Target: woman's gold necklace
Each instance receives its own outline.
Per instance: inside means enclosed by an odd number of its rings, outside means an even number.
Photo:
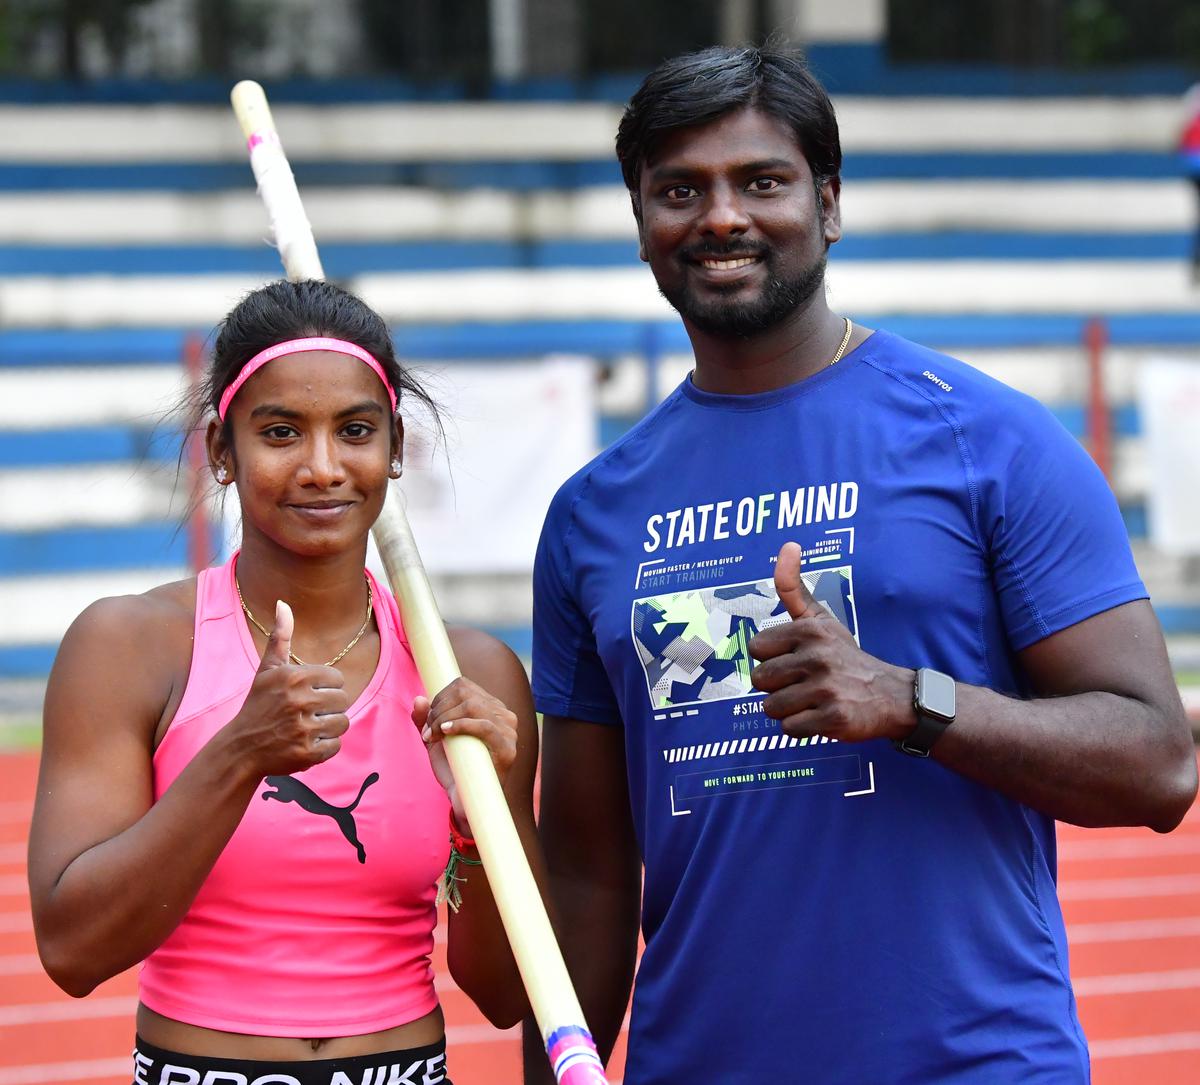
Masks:
[[[826,367],[828,368],[837,362],[843,357],[850,340],[853,328],[852,321],[848,317],[843,319],[845,320],[845,333],[837,351]]]
[[[366,577],[368,596],[365,620],[360,628],[351,641],[335,656],[322,665],[331,666],[337,663],[351,651],[364,635],[370,624],[373,613],[373,593],[370,578]],[[237,578],[235,576],[235,587],[243,612],[252,626],[269,639],[271,634],[253,615],[244,601]],[[293,652],[289,651],[289,657],[293,663],[303,666],[308,665]]]

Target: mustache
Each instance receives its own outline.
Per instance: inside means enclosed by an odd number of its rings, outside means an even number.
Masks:
[[[686,247],[680,250],[680,256],[686,260],[695,261],[706,259],[734,259],[763,257],[769,252],[766,245],[747,245],[743,243],[720,245],[709,243],[702,243]]]

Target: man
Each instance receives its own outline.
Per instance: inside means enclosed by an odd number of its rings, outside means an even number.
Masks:
[[[1144,824],[1164,832],[1178,824],[1197,791],[1195,754],[1160,634],[1111,493],[1085,453],[1038,404],[957,361],[831,313],[822,290],[827,248],[839,239],[840,145],[831,103],[797,58],[771,49],[714,49],[663,63],[632,97],[616,141],[646,262],[691,335],[696,370],[661,406],[562,487],[548,514],[535,570],[534,692],[544,719],[541,822],[559,927],[585,1012],[605,1057],[621,1025],[635,958],[641,857],[644,951],[633,999],[625,1083],[1075,1083],[1089,1080],[1088,1057],[1069,982],[1064,926],[1055,891],[1055,817],[1079,824]],[[531,1052],[526,1081],[549,1081]]]

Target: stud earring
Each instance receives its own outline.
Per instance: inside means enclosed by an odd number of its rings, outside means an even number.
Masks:
[[[221,464],[217,466],[215,474],[216,479],[219,484],[224,485],[227,481],[228,476],[225,465]]]
[[[403,473],[403,463],[398,459],[393,459],[391,466],[391,477],[397,479],[401,477]]]

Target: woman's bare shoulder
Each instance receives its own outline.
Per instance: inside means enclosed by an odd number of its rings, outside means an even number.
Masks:
[[[498,667],[506,670],[515,667],[523,670],[519,657],[500,639],[481,629],[466,626],[448,625],[446,631],[456,656],[465,670],[469,663],[478,667]]]
[[[70,626],[63,642],[65,648],[70,640],[99,638],[112,639],[114,646],[132,638],[152,637],[172,639],[181,635],[190,638],[194,622],[196,581],[194,577],[154,587],[143,593],[103,597],[87,606]],[[150,647],[141,641],[143,647]]]
[[[515,710],[529,698],[528,678],[522,661],[503,641],[485,631],[469,627],[449,626],[447,632],[454,652],[464,675],[507,703]]]
[[[105,597],[94,601],[74,620],[61,641],[47,689],[48,706],[58,703],[59,695],[79,685],[100,696],[100,691],[112,691],[121,702],[130,696],[148,710],[165,705],[186,674],[190,664],[195,606],[195,578],[187,579],[154,587],[144,593]],[[114,690],[113,677],[121,675],[121,693]]]

